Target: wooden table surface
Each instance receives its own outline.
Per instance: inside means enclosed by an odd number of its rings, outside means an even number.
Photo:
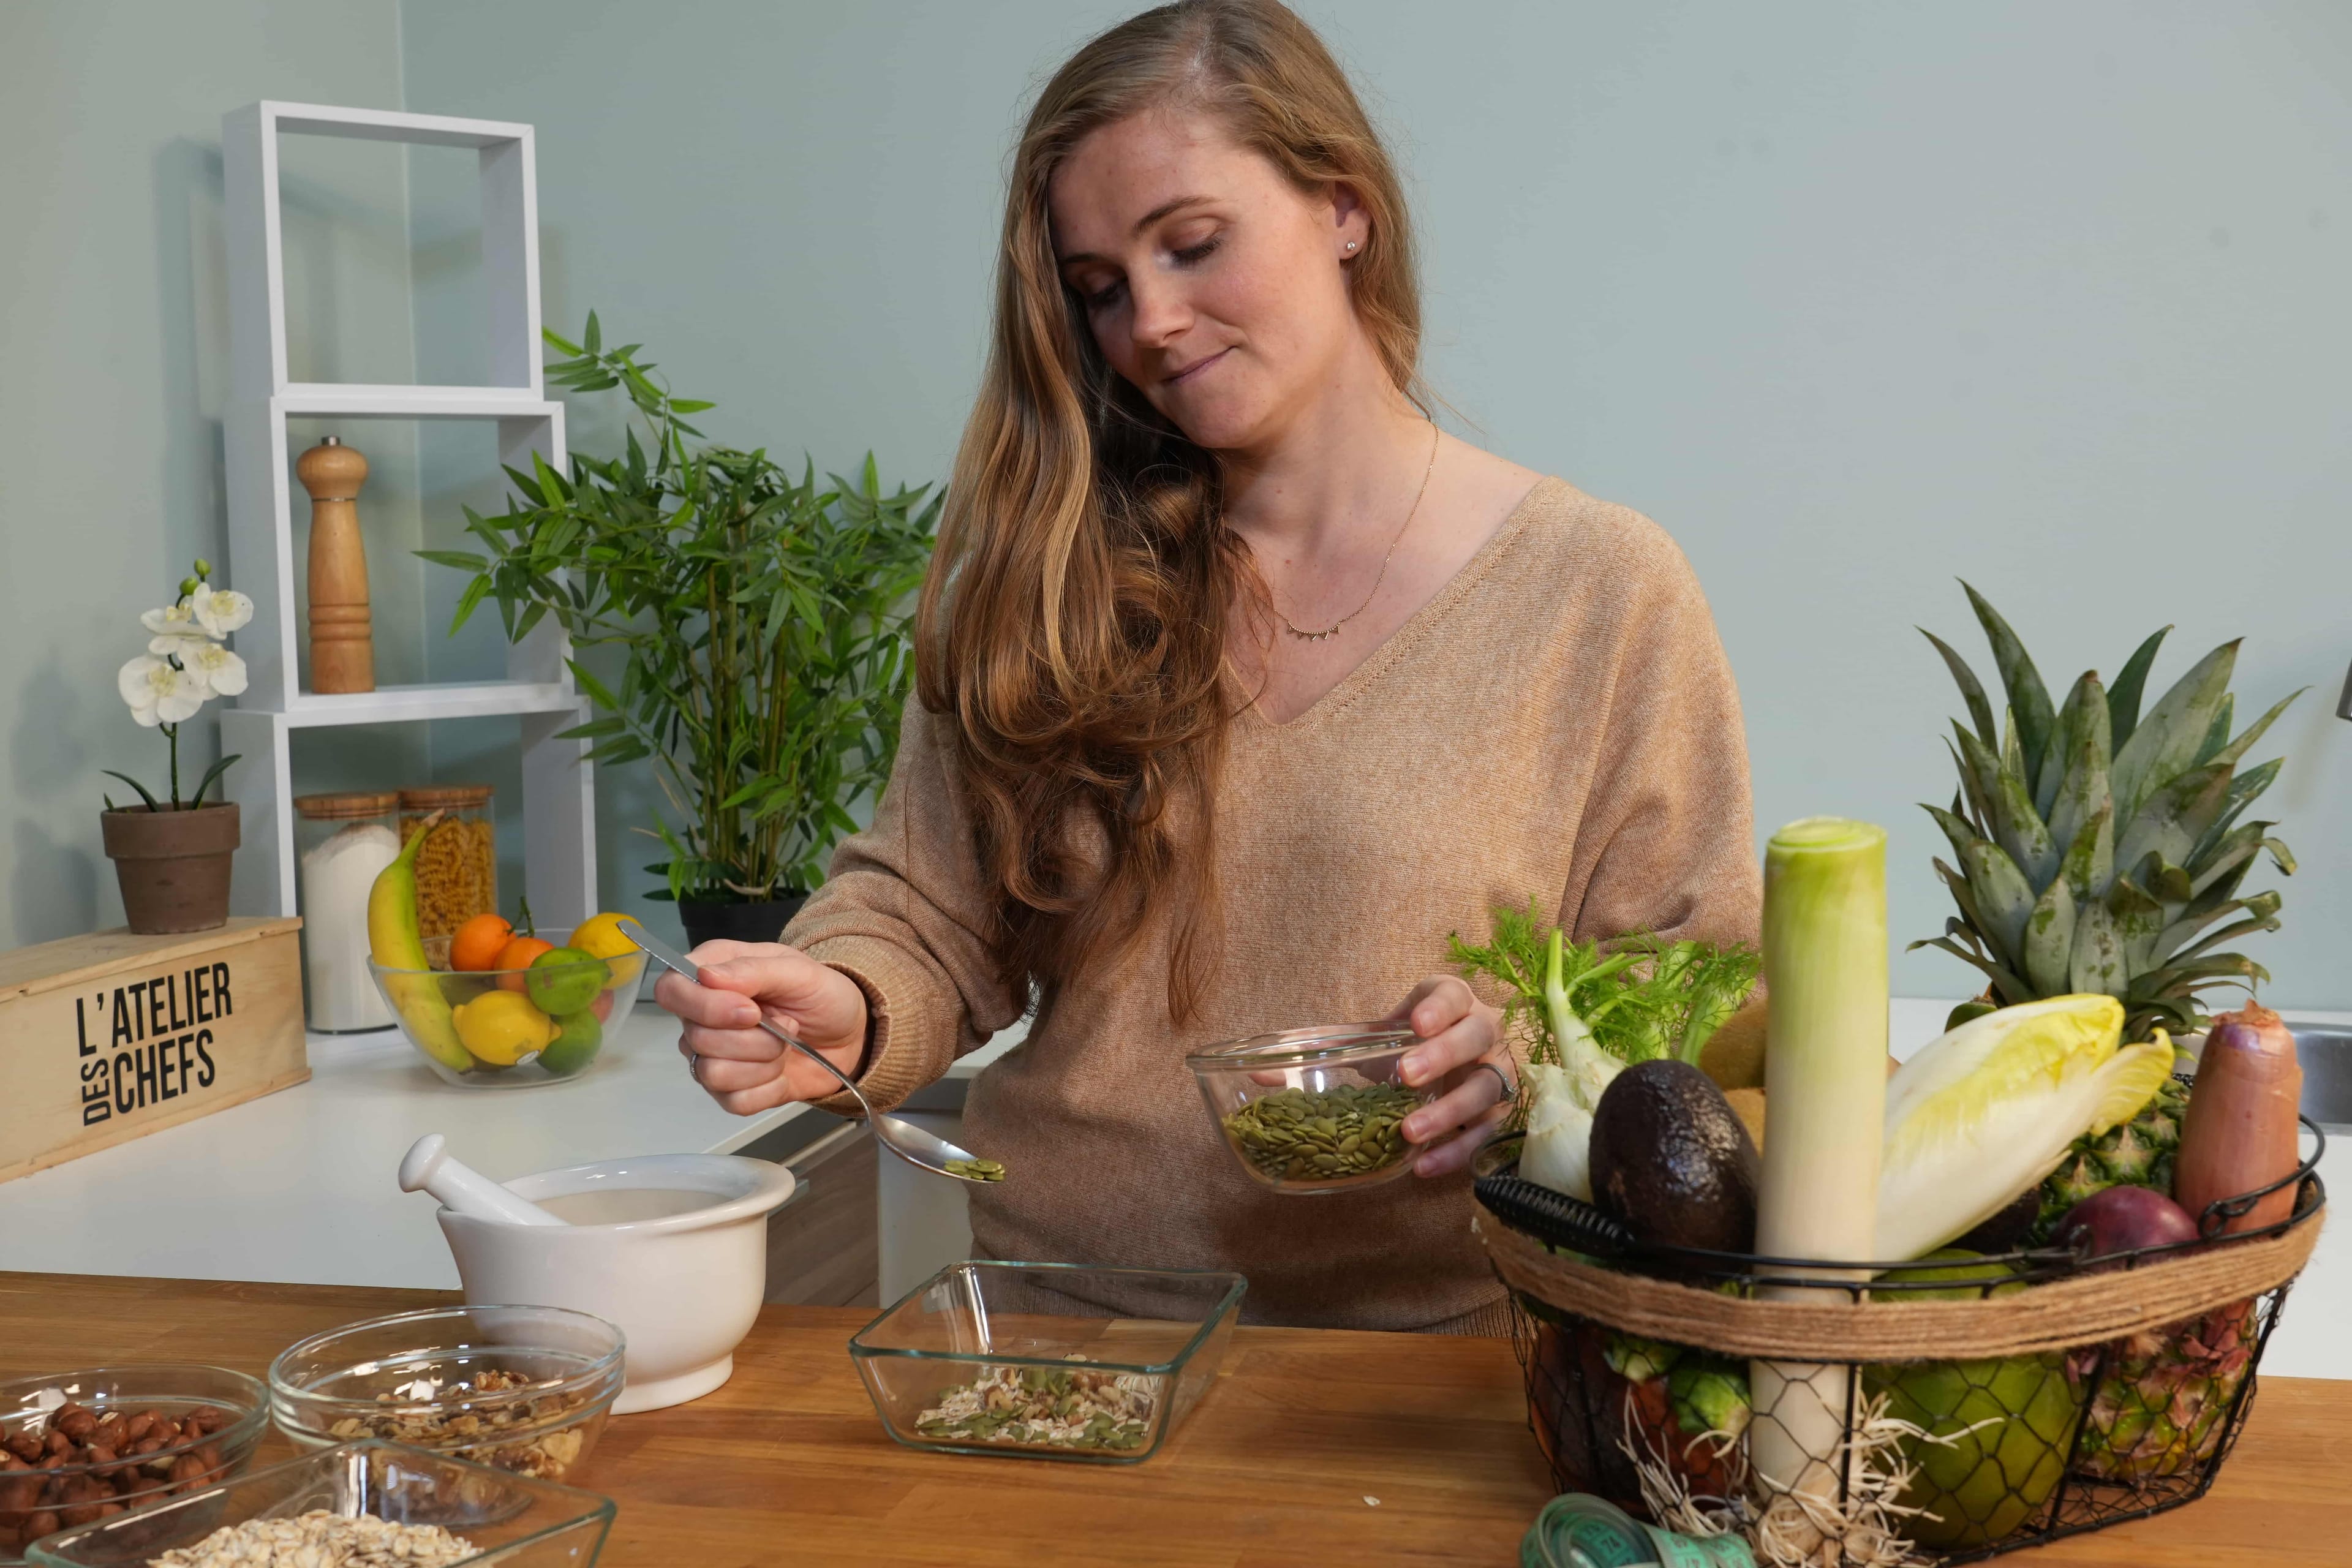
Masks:
[[[1235,1333],[1220,1383],[1157,1458],[1137,1467],[1111,1467],[915,1453],[887,1439],[844,1349],[866,1310],[771,1306],[738,1353],[732,1381],[687,1406],[614,1419],[578,1483],[617,1499],[619,1514],[602,1562],[609,1568],[857,1563],[1022,1568],[1119,1563],[1260,1568],[1384,1563],[1514,1565],[1520,1535],[1551,1489],[1527,1427],[1517,1364],[1507,1341],[1245,1327]],[[2268,1379],[2240,1445],[2210,1496],[2188,1508],[2019,1555],[2032,1568],[2274,1568],[2352,1563],[2352,1383]],[[263,1373],[276,1352],[299,1336],[361,1318],[455,1300],[438,1292],[0,1273],[0,1378],[137,1359],[190,1359]],[[273,1432],[257,1464],[289,1455]]]

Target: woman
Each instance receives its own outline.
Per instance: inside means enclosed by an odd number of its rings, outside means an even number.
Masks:
[[[1678,551],[1652,523],[1437,431],[1420,387],[1414,255],[1397,175],[1344,77],[1310,29],[1274,0],[1189,0],[1141,15],[1086,45],[1043,89],[1017,151],[1006,208],[991,357],[950,485],[940,542],[917,617],[918,687],[887,793],[778,945],[708,943],[696,953],[709,991],[660,982],[699,1083],[743,1115],[837,1087],[752,1026],[763,1009],[892,1105],[1035,1006],[1028,1039],[972,1084],[961,1142],[1010,1168],[1003,1183],[970,1189],[975,1252],[994,1258],[1239,1268],[1259,1321],[1501,1332],[1502,1295],[1466,1226],[1464,1169],[1517,1082],[1496,1009],[1444,971],[1449,931],[1483,942],[1492,908],[1539,895],[1575,935],[1752,938],[1759,900],[1738,697],[1702,595]],[[1269,1194],[1244,1176],[1204,1113],[1182,1057],[1208,1042],[1279,1028],[1389,1015],[1421,1037],[1403,1074],[1447,1090],[1404,1122],[1422,1179],[1314,1202]]]

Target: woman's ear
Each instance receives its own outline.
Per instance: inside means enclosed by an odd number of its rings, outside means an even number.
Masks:
[[[1346,184],[1333,184],[1330,197],[1334,237],[1340,258],[1344,260],[1361,254],[1370,237],[1370,211],[1353,188]]]

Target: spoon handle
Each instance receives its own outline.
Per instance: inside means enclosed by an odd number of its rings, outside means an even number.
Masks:
[[[688,959],[646,931],[636,921],[625,917],[616,923],[623,933],[660,963],[698,985],[702,984],[698,967]],[[758,1024],[761,1029],[783,1044],[802,1053],[832,1075],[860,1105],[870,1122],[875,1113],[856,1084],[820,1052],[761,1016]]]

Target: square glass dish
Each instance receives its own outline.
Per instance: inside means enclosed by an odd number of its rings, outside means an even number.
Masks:
[[[966,1260],[945,1268],[852,1337],[849,1348],[870,1397],[893,1438],[908,1447],[966,1454],[1017,1456],[1122,1464],[1149,1459],[1197,1404],[1214,1378],[1247,1285],[1238,1273]]]
[[[195,1545],[215,1531],[253,1520],[295,1520],[316,1510],[348,1518],[367,1515],[395,1523],[441,1526],[476,1548],[447,1568],[496,1563],[504,1568],[591,1568],[600,1552],[616,1509],[608,1498],[414,1448],[370,1440],[321,1450],[175,1500],[168,1504],[51,1535],[31,1545],[27,1561],[40,1568],[142,1568],[165,1551]]]

